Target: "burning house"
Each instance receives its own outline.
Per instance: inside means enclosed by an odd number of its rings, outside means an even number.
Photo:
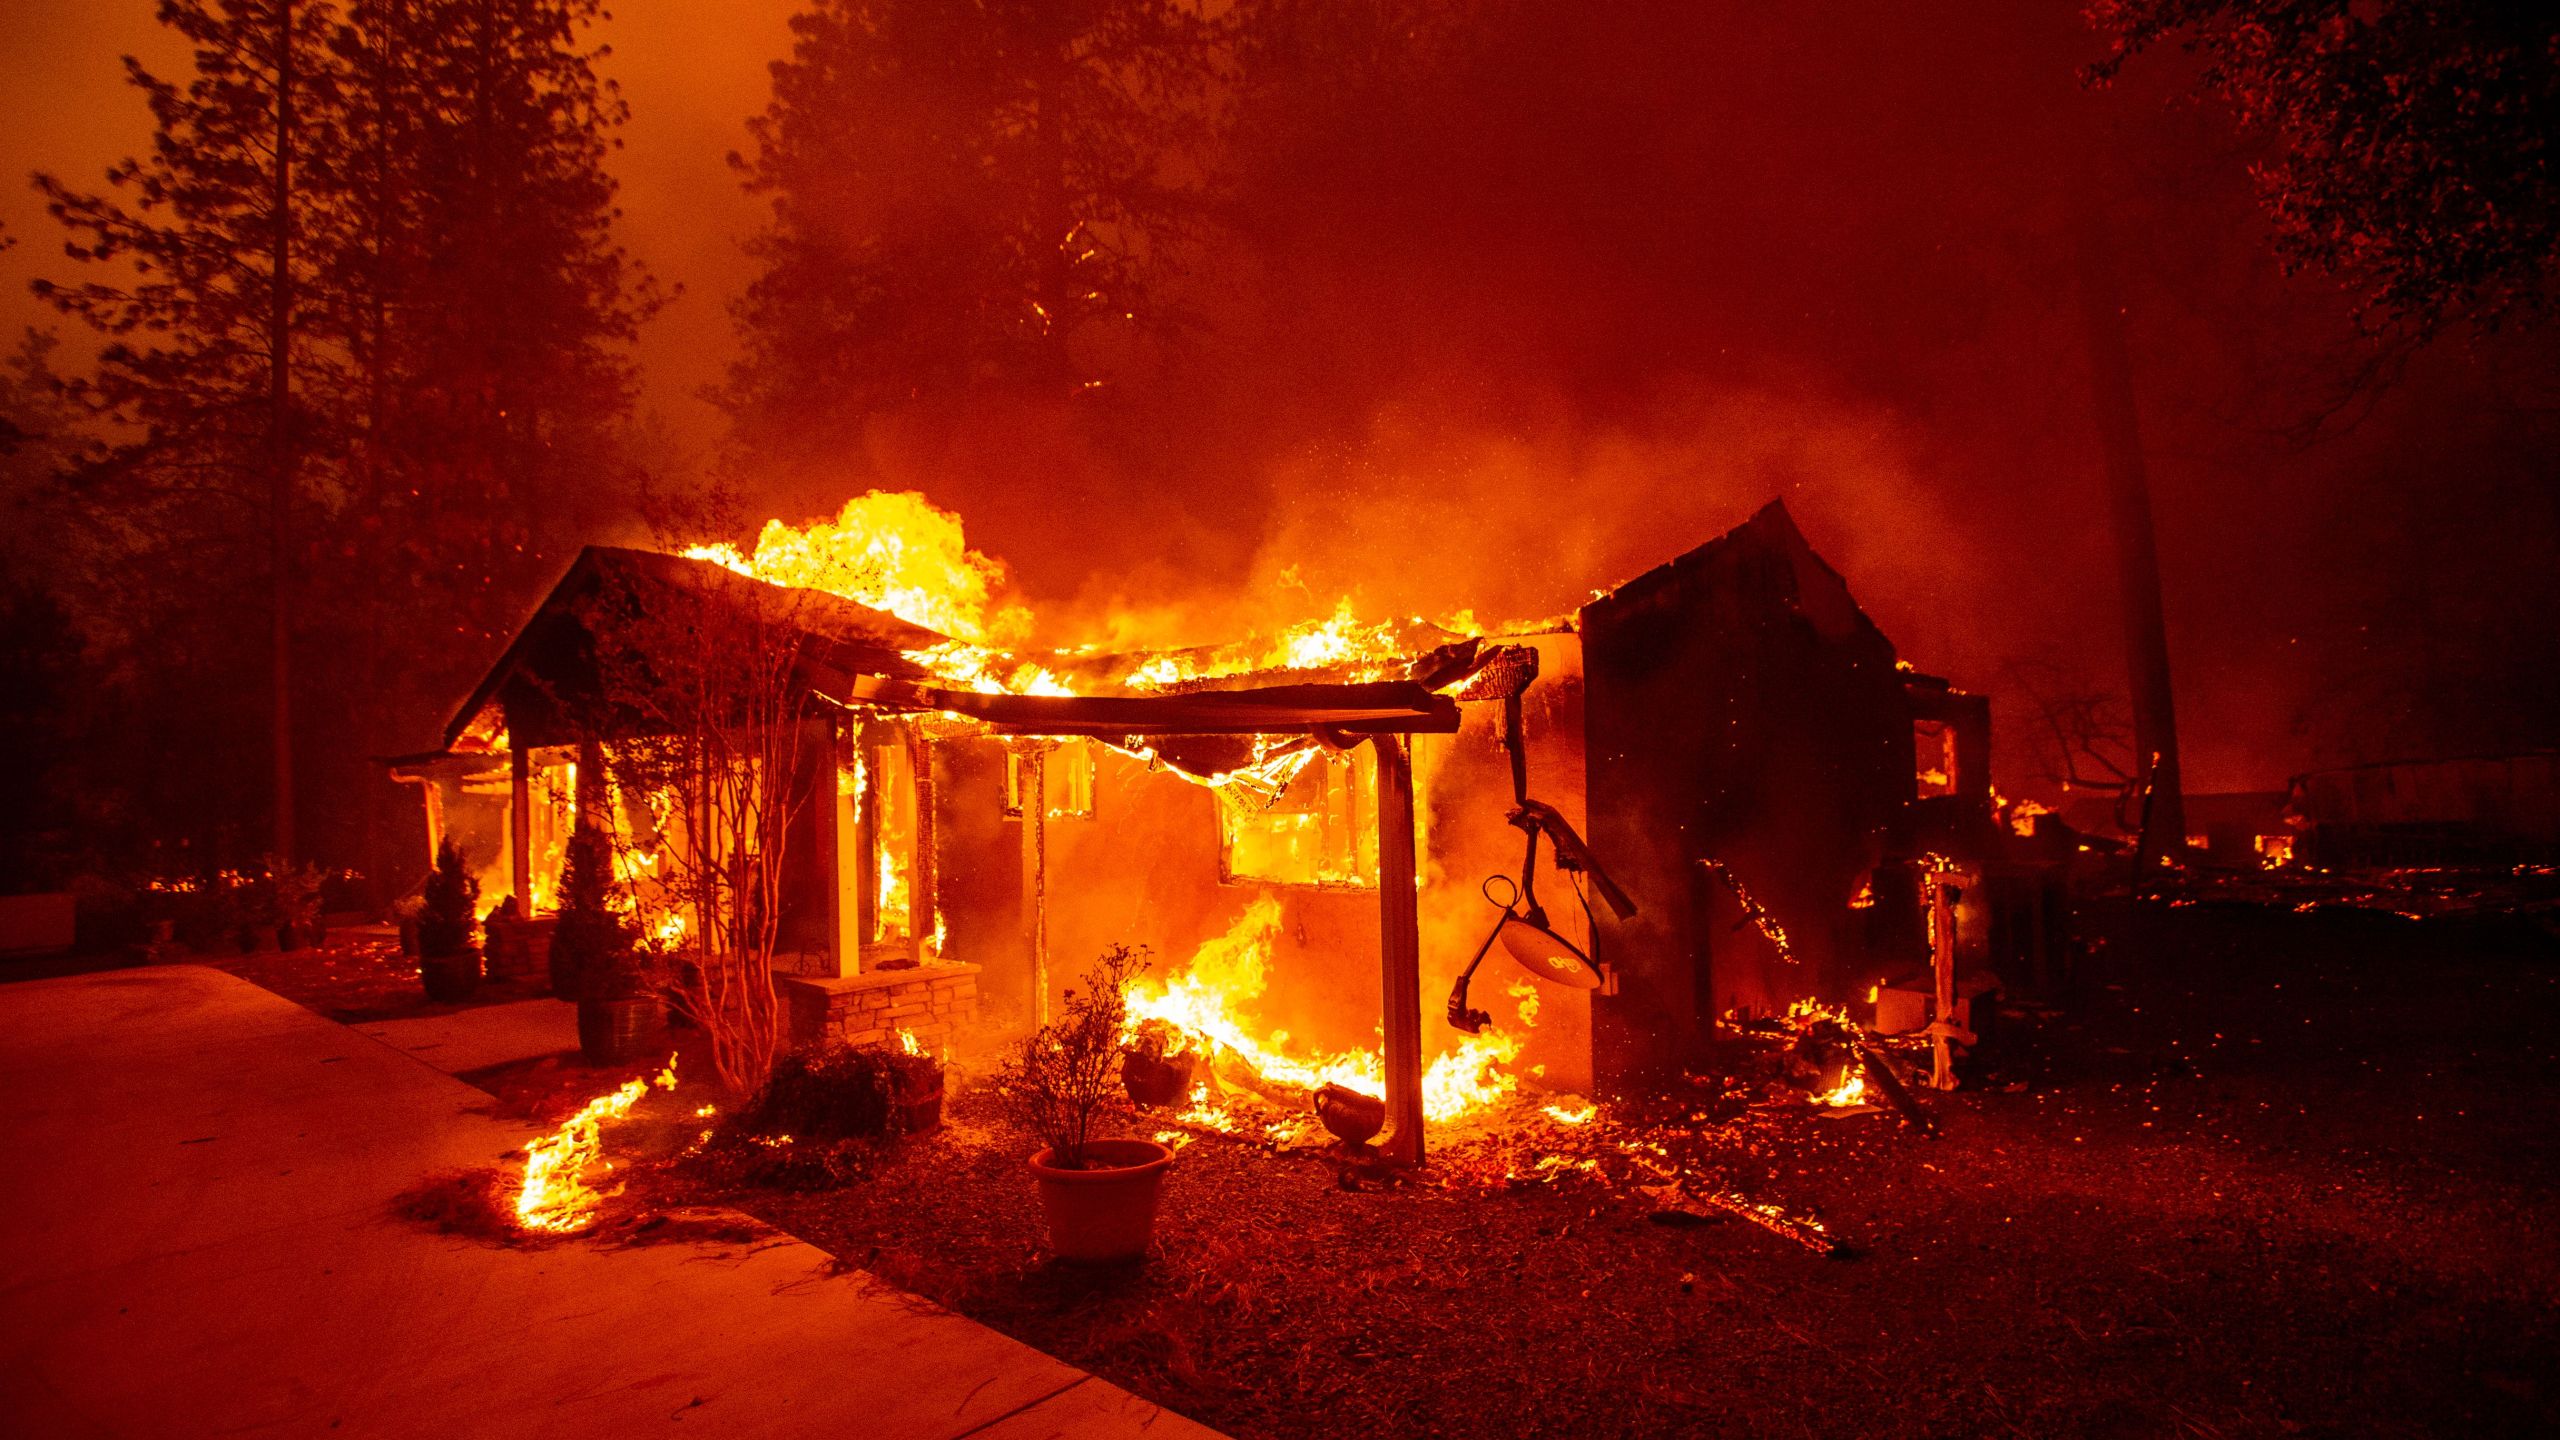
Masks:
[[[677,891],[652,898],[650,836],[687,821],[603,779],[616,748],[644,743],[650,709],[629,692],[683,683],[616,628],[673,612],[712,617],[780,654],[795,765],[811,801],[776,819],[783,854],[769,922],[796,1032],[867,1038],[1036,1019],[1104,945],[1146,944],[1158,958],[1130,1005],[1272,1086],[1299,1093],[1330,1083],[1386,1098],[1392,1151],[1418,1159],[1423,1131],[1530,1091],[1618,1090],[1694,1065],[1726,1026],[1802,1005],[1875,1005],[1880,1029],[1918,1029],[1985,984],[1999,943],[1986,702],[1909,668],[1775,502],[1735,529],[1546,623],[1481,634],[1415,622],[1362,627],[1346,611],[1270,642],[1135,654],[1012,654],[921,622],[936,613],[882,587],[812,588],[824,575],[715,550],[682,557],[601,547],[585,551],[450,720],[441,749],[392,764],[425,792],[431,838],[453,837],[484,866],[484,889],[538,920],[555,890],[563,840],[582,817],[642,834],[627,874],[648,931],[679,951],[694,931]]]

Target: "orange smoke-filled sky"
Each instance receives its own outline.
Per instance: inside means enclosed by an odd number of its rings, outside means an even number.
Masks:
[[[2039,716],[2018,699],[2017,666],[2056,668],[2102,686],[2122,675],[2111,557],[2062,217],[2075,182],[2098,192],[2120,232],[2191,785],[2204,790],[2276,785],[2291,768],[2398,748],[2560,741],[2554,550],[2560,547],[2548,346],[2520,368],[2509,352],[2444,341],[2354,429],[2307,449],[2276,436],[2338,362],[2346,307],[2319,279],[2279,274],[2224,117],[2182,99],[2174,56],[2093,97],[2073,77],[2100,50],[2067,3],[2003,0],[1967,7],[1515,2],[1495,7],[1478,51],[1426,99],[1389,95],[1381,117],[1305,105],[1259,180],[1260,250],[1218,258],[1202,348],[1099,433],[1049,415],[957,408],[869,431],[838,473],[763,477],[772,511],[808,519],[864,487],[919,488],[965,516],[977,546],[1010,562],[1043,614],[1092,626],[1141,614],[1193,641],[1288,610],[1321,615],[1347,589],[1378,613],[1474,607],[1487,618],[1554,611],[1709,537],[1778,495],[1914,663],[1999,696],[2005,783],[2023,789]],[[632,114],[618,158],[626,247],[681,292],[642,336],[643,413],[669,473],[697,471],[724,432],[702,392],[738,351],[727,309],[753,272],[739,245],[762,214],[724,163],[767,98],[766,65],[786,49],[792,0],[631,0],[603,31]],[[147,116],[117,57],[182,64],[145,0],[19,0],[0,9],[0,177],[44,169],[81,184],[148,142]],[[0,185],[0,326],[54,323],[25,282],[66,272],[55,227],[17,179]]]
[[[638,0],[616,7],[604,38],[615,51],[601,69],[620,85],[633,110],[614,169],[622,183],[623,243],[654,271],[685,288],[649,327],[642,344],[643,407],[681,446],[705,448],[718,437],[718,417],[697,392],[717,379],[734,346],[725,304],[750,275],[738,242],[757,223],[758,207],[737,185],[724,157],[746,143],[745,119],[765,104],[767,64],[786,49],[791,0],[722,0],[715,4]],[[71,274],[59,251],[59,232],[24,177],[37,169],[95,188],[107,166],[148,146],[151,128],[139,94],[126,85],[121,57],[132,54],[160,73],[181,74],[186,52],[154,20],[154,0],[13,0],[0,8],[0,52],[8,79],[0,88],[0,225],[20,243],[0,256],[0,335],[34,324],[62,330],[67,347],[85,348],[83,337],[28,293],[29,280]]]

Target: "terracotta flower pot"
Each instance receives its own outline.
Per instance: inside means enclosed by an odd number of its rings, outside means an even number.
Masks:
[[[459,955],[427,957],[420,961],[421,975],[428,998],[437,1002],[453,1003],[468,999],[476,990],[481,979],[481,959],[477,951],[467,951]]]
[[[633,999],[581,1000],[577,1002],[581,1055],[588,1064],[598,1066],[620,1064],[635,1059],[651,1048],[664,1025],[662,1003],[653,996]]]
[[[1044,1147],[1028,1161],[1036,1177],[1056,1256],[1069,1261],[1118,1261],[1142,1258],[1150,1243],[1164,1175],[1173,1163],[1173,1152],[1163,1145],[1137,1139],[1103,1139],[1085,1143],[1086,1169],[1064,1169],[1053,1164],[1054,1152]]]

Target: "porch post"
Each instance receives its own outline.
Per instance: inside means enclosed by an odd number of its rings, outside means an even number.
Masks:
[[[932,770],[933,749],[919,727],[910,725],[906,730],[914,806],[910,890],[910,956],[923,960],[937,930],[938,882],[935,823],[936,796]],[[942,959],[937,949],[931,958]]]
[[[1020,749],[1018,761],[1022,848],[1022,912],[1031,963],[1034,1024],[1048,1024],[1050,1007],[1045,901],[1046,857],[1045,830],[1046,812],[1045,763],[1048,747],[1047,741],[1033,741]]]
[[[839,778],[842,720],[832,712],[816,720],[814,737],[820,752],[812,783],[817,822],[814,829],[816,851],[811,865],[824,891],[822,972],[825,978],[842,978],[849,974],[848,900],[844,862],[843,824],[847,807]]]
[[[1416,835],[1410,758],[1401,738],[1383,734],[1371,738],[1376,765],[1379,810],[1377,829],[1385,1073],[1388,1125],[1386,1148],[1391,1160],[1418,1167],[1425,1159],[1418,910],[1416,883]]]
[[[527,746],[516,742],[510,748],[509,850],[513,894],[521,917],[529,920],[533,914],[531,830],[530,752]]]
[[[876,759],[877,739],[875,722],[866,718],[856,729],[851,743],[862,781],[851,803],[852,832],[848,849],[852,875],[850,926],[845,935],[845,975],[864,970],[873,937],[878,928],[878,790],[883,780]]]

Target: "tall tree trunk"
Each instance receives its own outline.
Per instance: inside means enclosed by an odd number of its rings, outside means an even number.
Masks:
[[[2076,195],[2076,256],[2094,410],[2110,498],[2137,753],[2136,780],[2144,800],[2137,857],[2137,883],[2148,877],[2158,858],[2178,852],[2185,835],[2178,742],[2152,506],[2124,326],[2124,307],[2111,236],[2096,195],[2084,184]]]
[[[1035,91],[1036,251],[1034,284],[1043,313],[1044,364],[1050,369],[1050,380],[1063,382],[1070,372],[1066,351],[1071,255],[1068,230],[1075,223],[1069,206],[1064,107],[1071,63],[1072,25],[1062,14],[1045,22],[1040,47],[1043,58]]]
[[[273,825],[273,851],[285,863],[295,855],[295,790],[291,687],[290,505],[294,465],[290,420],[293,282],[290,274],[295,65],[294,0],[279,0],[276,40],[276,80],[268,332],[268,447],[271,586]]]

